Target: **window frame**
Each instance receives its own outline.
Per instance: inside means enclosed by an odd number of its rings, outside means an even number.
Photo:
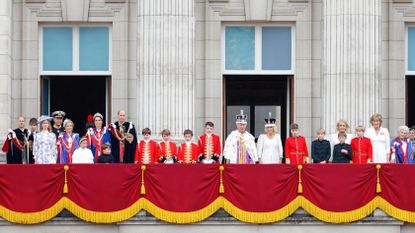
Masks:
[[[38,67],[40,75],[94,75],[112,75],[112,26],[109,24],[98,23],[96,24],[45,24],[39,26],[39,67]],[[47,70],[43,70],[43,28],[58,28],[60,27],[72,27],[72,66],[73,66],[71,71],[63,71],[55,70],[57,71]],[[109,45],[108,52],[108,71],[81,71],[79,62],[81,61],[79,57],[80,53],[80,27],[108,27],[108,47]]]
[[[222,71],[222,75],[237,74],[249,74],[284,75],[294,75],[295,67],[295,23],[238,23],[228,22],[222,24],[221,33],[222,31],[221,40],[221,44],[222,46],[221,51],[222,63],[221,61]],[[291,70],[262,70],[262,27],[291,27]],[[230,27],[255,27],[255,60],[254,58],[255,65],[255,69],[251,70],[232,70],[226,69],[226,27]]]

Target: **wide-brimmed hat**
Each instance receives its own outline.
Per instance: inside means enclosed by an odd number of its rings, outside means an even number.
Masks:
[[[47,115],[43,115],[39,117],[37,121],[38,121],[38,122],[40,125],[43,121],[48,120],[46,121],[50,121],[54,118]]]

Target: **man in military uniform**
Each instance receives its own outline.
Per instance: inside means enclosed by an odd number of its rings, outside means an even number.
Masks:
[[[52,113],[53,121],[54,123],[52,129],[52,131],[56,136],[57,139],[61,133],[64,132],[64,127],[62,127],[63,118],[66,116],[65,112],[61,111],[56,111]]]

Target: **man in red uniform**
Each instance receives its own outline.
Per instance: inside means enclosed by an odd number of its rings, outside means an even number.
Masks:
[[[302,164],[308,162],[308,158],[309,156],[305,138],[299,135],[300,133],[298,124],[294,123],[291,126],[291,132],[292,136],[287,139],[285,143],[285,149],[286,163],[289,164]]]
[[[178,154],[178,162],[187,164],[191,163],[195,163],[197,162],[198,148],[197,144],[193,143],[192,142],[193,132],[188,129],[184,131],[184,133],[185,143],[183,143],[179,146],[177,156]]]
[[[198,141],[199,154],[199,158],[198,158],[201,163],[214,163],[219,161],[220,156],[221,152],[220,137],[214,134],[213,135],[214,125],[212,122],[206,122],[205,125],[205,134],[200,137]]]
[[[366,137],[364,137],[365,128],[364,127],[360,125],[356,127],[356,137],[352,139],[351,143],[352,153],[352,163],[358,164],[362,164],[371,163],[372,161],[372,144],[370,139]]]
[[[151,130],[148,128],[146,128],[142,130],[143,139],[141,140],[137,146],[134,162],[137,164],[137,163],[148,164],[157,163],[157,143],[153,140],[151,138]]]

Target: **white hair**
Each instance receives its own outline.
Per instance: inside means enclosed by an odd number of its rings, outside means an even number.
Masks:
[[[70,123],[71,123],[73,127],[74,125],[73,121],[67,118],[67,119],[64,120],[63,125],[65,128],[67,124]]]
[[[404,125],[402,126],[400,126],[397,131],[399,134],[402,130],[403,131],[407,133],[409,133],[409,129],[408,126]]]

